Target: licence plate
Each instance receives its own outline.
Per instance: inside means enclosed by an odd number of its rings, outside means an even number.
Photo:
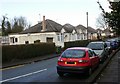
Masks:
[[[76,62],[65,62],[65,64],[76,64]]]

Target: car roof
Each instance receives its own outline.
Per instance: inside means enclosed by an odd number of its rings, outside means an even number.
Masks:
[[[102,41],[96,41],[94,42],[89,42],[92,43],[105,43]]]
[[[87,51],[91,49],[90,48],[84,47],[70,47],[72,48],[67,48],[67,50],[74,49],[78,49]]]

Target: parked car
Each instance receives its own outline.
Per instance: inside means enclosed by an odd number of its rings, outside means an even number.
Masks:
[[[109,55],[112,53],[112,47],[111,42],[106,41],[105,43],[107,44],[107,47]]]
[[[108,39],[107,42],[110,42],[113,50],[116,50],[118,47],[119,46],[117,40],[115,39]]]
[[[99,41],[95,41],[97,42],[90,42],[87,46],[87,47],[93,49],[91,50],[95,50],[94,51],[98,56],[99,54],[101,64],[103,62],[108,58],[109,53],[108,49],[109,50],[107,47],[107,44],[105,42]]]
[[[65,73],[81,73],[89,75],[93,72],[91,71],[94,70],[99,64],[100,59],[99,56],[97,56],[93,50],[89,48],[81,47],[72,47],[74,48],[69,48],[64,51],[60,56],[57,63],[57,72],[59,76],[64,76]]]

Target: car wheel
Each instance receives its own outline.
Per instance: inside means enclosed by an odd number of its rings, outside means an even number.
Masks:
[[[92,73],[92,68],[89,68],[88,72],[88,76],[90,76]]]
[[[63,77],[64,75],[64,73],[62,72],[57,72],[60,77]]]

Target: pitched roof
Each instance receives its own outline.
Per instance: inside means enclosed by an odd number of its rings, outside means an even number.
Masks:
[[[95,29],[98,31],[102,31],[104,30],[97,28],[99,29]]]
[[[79,25],[75,27],[75,28],[77,32],[78,34],[79,32],[79,30],[77,29],[86,30],[86,27],[82,25]],[[84,31],[83,33],[85,33]]]
[[[60,32],[62,28],[62,25],[55,22],[51,20],[47,19],[46,20],[46,31],[43,32]],[[28,29],[24,30],[25,31],[20,32],[21,34],[28,33],[39,33],[43,31],[41,31],[42,29],[42,23],[43,22],[39,23],[33,26]]]
[[[41,28],[41,23],[39,23],[35,25],[21,32],[20,33],[20,34],[31,33],[36,33],[41,32],[42,26]]]
[[[107,28],[102,32],[110,32],[112,31],[108,28]]]
[[[47,28],[46,32],[60,32],[62,28],[62,25],[54,21],[47,19],[46,22],[46,30]]]
[[[80,32],[76,30],[78,29],[85,30],[87,29],[87,28],[82,25],[77,25],[79,26],[75,27],[74,26],[70,24],[66,24],[62,26],[62,25],[54,21],[48,19],[44,20],[46,21],[46,30],[45,31],[41,31],[42,29],[42,22],[39,23],[21,32],[20,33],[20,34],[33,33],[47,32],[60,32],[63,27],[67,33],[72,33],[73,30],[77,31],[75,32]],[[90,27],[88,27],[88,31],[88,32],[93,33],[98,32],[96,30]]]
[[[82,25],[78,25],[77,27],[76,25],[76,29],[86,30],[87,28],[86,27]]]
[[[88,33],[97,33],[97,32],[94,28],[90,27],[88,27]]]
[[[96,28],[97,33],[102,33],[103,31],[103,30],[98,28],[97,30]]]
[[[72,31],[76,29],[75,28],[73,25],[66,23],[68,24],[63,25],[63,27],[66,31],[68,33],[72,33]]]

